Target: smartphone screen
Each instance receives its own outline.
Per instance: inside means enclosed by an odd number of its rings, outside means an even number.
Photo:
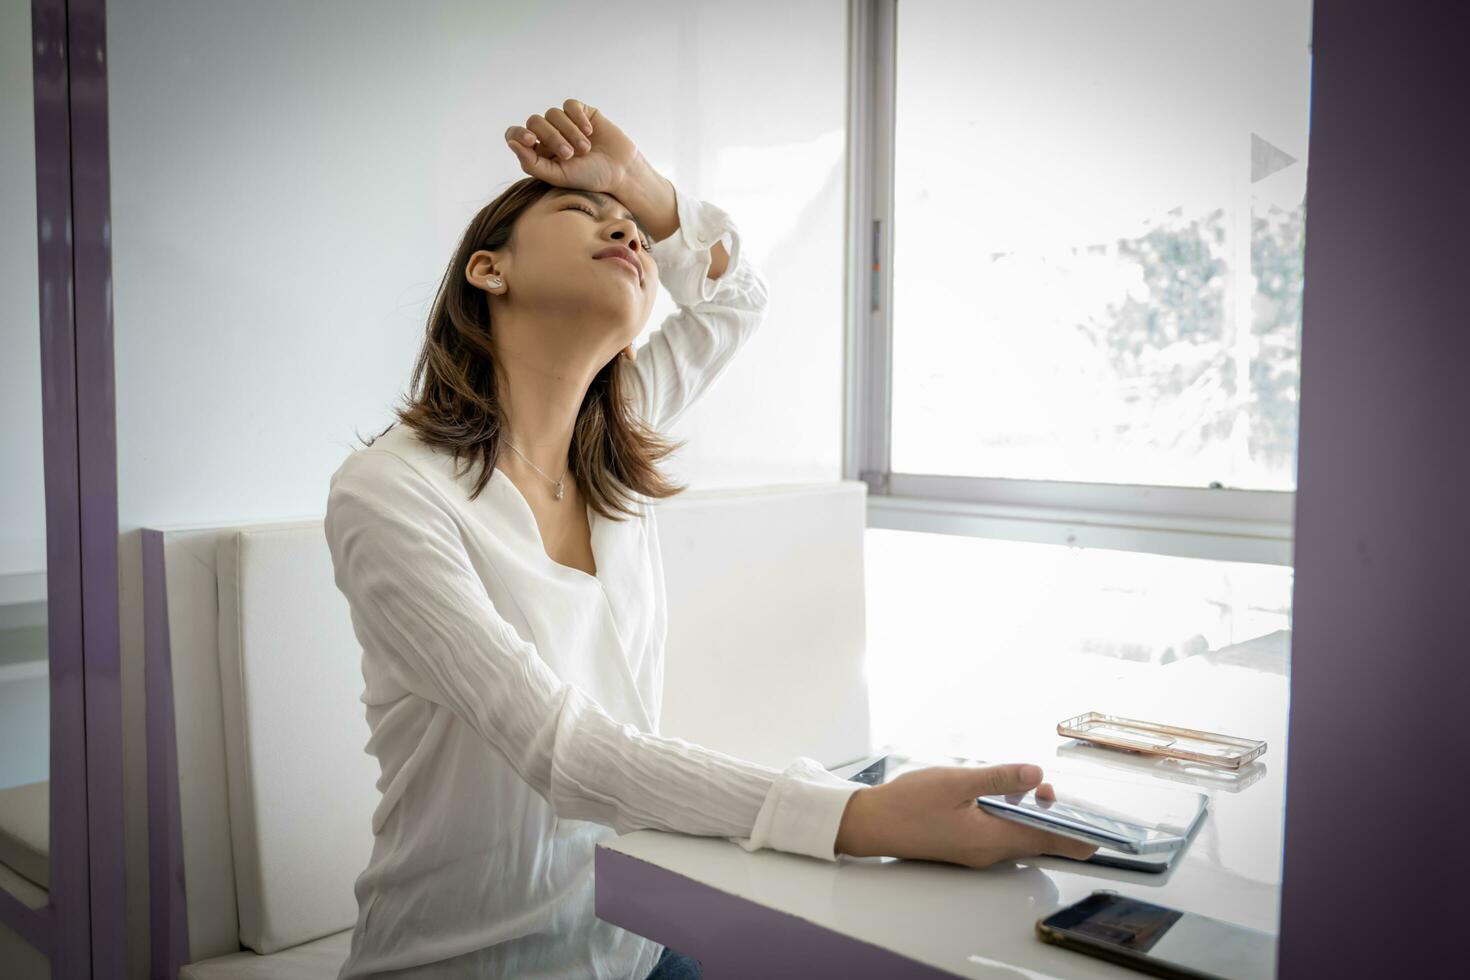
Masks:
[[[1099,892],[1042,920],[1042,936],[1056,942],[1058,936],[1046,934],[1049,929],[1075,942],[1063,944],[1089,952],[1100,946],[1131,958],[1142,958],[1157,966],[1171,966],[1194,974],[1242,980],[1269,980],[1275,975],[1276,939],[1269,934],[1197,914],[1180,911],[1110,893]]]

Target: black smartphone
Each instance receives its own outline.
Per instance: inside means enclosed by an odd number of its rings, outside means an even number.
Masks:
[[[1042,940],[1154,975],[1179,980],[1270,980],[1275,976],[1276,939],[1267,933],[1193,913],[1186,913],[1123,896],[1109,890],[1100,890],[1076,903],[1037,921],[1036,930]]]

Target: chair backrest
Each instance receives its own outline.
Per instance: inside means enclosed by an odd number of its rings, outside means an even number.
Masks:
[[[357,916],[352,885],[372,852],[369,816],[378,802],[376,761],[367,755],[360,658],[345,599],[336,588],[321,518],[281,523],[143,530],[153,955],[171,977],[179,965],[248,948],[266,954],[349,928]],[[659,504],[658,519],[670,618],[661,731],[775,767],[806,754],[832,767],[870,753],[864,656],[863,536],[867,486],[855,480],[790,486],[691,491]]]
[[[174,779],[161,778],[149,806],[176,813],[176,838],[155,833],[150,842],[155,889],[181,886],[184,907],[166,909],[169,920],[153,922],[156,947],[166,921],[174,922],[172,944],[185,963],[247,947],[266,954],[350,927],[357,912],[351,885],[372,851],[371,827],[362,819],[377,804],[376,762],[362,750],[369,733],[359,698],[362,687],[360,655],[344,598],[336,588],[320,519],[282,524],[144,531],[145,589],[162,604],[161,616],[146,616],[150,785],[156,766],[172,755]],[[174,821],[149,822],[160,831]],[[171,733],[159,724],[172,715]]]

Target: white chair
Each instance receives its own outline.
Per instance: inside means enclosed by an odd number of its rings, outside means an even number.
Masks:
[[[345,958],[357,908],[352,886],[371,852],[370,815],[378,800],[376,760],[366,754],[360,655],[345,600],[335,585],[321,519],[285,523],[144,530],[146,664],[151,903],[154,975],[209,979],[254,977],[334,978]],[[871,753],[864,661],[863,537],[867,486],[854,480],[829,483],[687,492],[658,506],[670,616],[661,732],[777,767],[805,754],[833,768]]]
[[[42,889],[49,889],[49,844],[50,784],[48,780],[0,789],[0,864]]]

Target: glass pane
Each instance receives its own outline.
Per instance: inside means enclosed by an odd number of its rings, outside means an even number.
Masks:
[[[0,223],[0,404],[0,550],[0,838],[0,858],[9,872],[43,886],[48,876],[45,854],[36,852],[34,834],[47,832],[49,764],[49,683],[47,625],[46,539],[36,209],[36,186],[30,4],[0,4],[0,213],[6,217]]]
[[[1215,0],[1211,2],[1046,0],[1030,3],[906,0],[898,7],[894,251],[893,464],[899,472],[1160,485],[1294,489],[1309,75],[1310,0]]]

